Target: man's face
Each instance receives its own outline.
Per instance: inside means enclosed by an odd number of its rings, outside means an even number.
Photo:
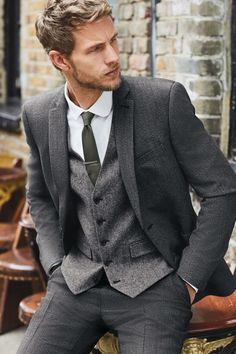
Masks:
[[[106,16],[94,22],[88,24],[74,32],[75,46],[68,60],[71,69],[67,78],[69,82],[70,79],[80,87],[91,89],[98,89],[104,91],[117,89],[120,85],[121,80],[120,78],[119,53],[117,39],[117,32],[110,16]]]

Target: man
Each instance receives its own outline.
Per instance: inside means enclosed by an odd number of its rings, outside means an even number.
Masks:
[[[192,313],[191,304],[209,293],[226,296],[235,290],[235,282],[223,259],[234,224],[236,211],[236,178],[227,161],[195,115],[187,93],[181,84],[165,79],[121,78],[120,73],[117,34],[111,16],[111,10],[106,0],[50,0],[36,23],[37,35],[53,64],[65,76],[66,86],[32,99],[23,106],[23,120],[30,151],[27,194],[31,213],[35,222],[42,264],[49,277],[47,293],[31,322],[18,352],[24,354],[67,353],[88,354],[101,336],[109,330],[115,330],[118,336],[121,354],[179,354]],[[194,213],[189,194],[190,184],[202,199],[201,210],[197,218]]]

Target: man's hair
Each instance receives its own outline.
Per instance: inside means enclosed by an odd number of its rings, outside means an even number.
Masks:
[[[70,55],[74,47],[73,31],[104,16],[112,16],[112,11],[108,1],[104,0],[49,0],[43,12],[37,17],[35,25],[37,37],[48,54],[52,50],[56,50],[62,54]]]

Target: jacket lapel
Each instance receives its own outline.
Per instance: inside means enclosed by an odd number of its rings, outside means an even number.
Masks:
[[[65,222],[68,198],[69,188],[69,178],[68,145],[68,138],[67,109],[66,102],[64,96],[64,87],[59,92],[54,103],[49,111],[49,149],[50,159],[52,174],[57,190],[59,198],[59,214],[62,227]]]
[[[129,90],[128,86],[124,81],[121,86],[118,90],[114,92],[113,99],[114,108],[113,115],[115,130],[116,143],[119,162],[123,181],[129,198],[132,206],[139,221],[141,226],[143,226],[139,202],[139,198],[138,193],[137,184],[135,176],[134,159],[134,139],[133,135],[134,125],[133,119],[134,109],[134,104],[133,100],[127,98]]]

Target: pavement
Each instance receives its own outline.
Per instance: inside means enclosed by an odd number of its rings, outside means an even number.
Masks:
[[[0,337],[0,354],[16,354],[18,348],[25,332],[26,330],[26,326],[23,326],[21,327],[5,334],[1,334]]]

